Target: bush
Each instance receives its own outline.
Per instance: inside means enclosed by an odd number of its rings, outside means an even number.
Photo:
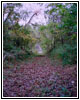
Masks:
[[[77,47],[74,43],[74,45],[69,44],[65,44],[62,46],[60,46],[52,50],[50,54],[50,57],[54,59],[56,58],[57,59],[62,59],[63,66],[67,64],[76,64],[77,62]]]
[[[73,46],[69,44],[65,44],[64,47],[64,51],[61,55],[61,57],[63,61],[63,65],[68,64],[73,64],[77,63],[77,46],[75,45]]]

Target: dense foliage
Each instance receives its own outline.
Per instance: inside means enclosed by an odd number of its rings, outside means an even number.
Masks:
[[[58,58],[62,59],[63,65],[68,64],[75,64],[77,61],[77,4],[76,3],[72,4],[64,4],[66,5],[60,4],[49,4],[48,6],[52,8],[47,12],[50,14],[50,20],[49,24],[51,24],[50,31],[53,35],[54,39],[54,48],[53,46],[52,51],[50,51],[51,56],[54,58],[57,56],[58,56]],[[52,20],[54,25],[54,27],[51,23]],[[57,19],[56,17],[57,15]]]
[[[32,32],[33,32],[31,27],[29,25],[26,27],[20,26],[18,22],[20,18],[20,13],[16,12],[15,13],[15,8],[17,7],[21,7],[21,4],[6,4],[6,7],[4,4],[4,16],[7,12],[7,16],[5,20],[4,18],[3,25],[3,51],[4,49],[3,54],[4,52],[3,56],[4,54],[3,61],[4,59],[4,63],[5,65],[8,60],[8,64],[9,63],[13,61],[14,64],[16,60],[23,60],[27,58],[32,55],[32,51],[31,50],[35,43],[36,39],[32,36]]]
[[[68,64],[75,64],[77,61],[77,5],[76,3],[70,4],[64,4],[60,3],[48,4],[47,9],[50,7],[50,9],[46,11],[49,17],[48,24],[46,25],[35,25],[35,27],[37,27],[37,31],[36,28],[32,28],[30,25],[22,26],[19,25],[19,20],[22,16],[20,13],[15,11],[15,8],[23,6],[20,4],[13,4],[12,3],[4,5],[4,11],[3,9],[4,17],[6,13],[8,17],[4,18],[3,27],[3,40],[4,56],[4,60],[5,58],[9,58],[11,57],[19,59],[27,58],[28,56],[32,55],[32,48],[37,42],[39,43],[40,41],[40,44],[44,52],[45,53],[49,53],[52,58],[55,59],[61,59],[63,63],[63,65]],[[10,57],[9,56],[10,54]],[[11,56],[12,55],[14,56]]]

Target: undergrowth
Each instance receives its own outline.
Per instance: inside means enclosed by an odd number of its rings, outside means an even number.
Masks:
[[[68,64],[73,65],[71,64],[76,64],[77,60],[76,61],[77,57],[77,49],[76,45],[65,44],[62,46],[58,46],[60,47],[55,48],[50,52],[50,56],[52,60],[58,59],[59,61],[61,58],[63,66],[67,65]]]

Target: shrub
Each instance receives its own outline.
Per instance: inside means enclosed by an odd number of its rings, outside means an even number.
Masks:
[[[74,43],[74,45],[69,44],[65,44],[62,46],[60,46],[52,50],[50,54],[51,58],[56,59],[54,58],[58,59],[62,59],[63,66],[67,64],[73,64],[77,63],[77,47]]]

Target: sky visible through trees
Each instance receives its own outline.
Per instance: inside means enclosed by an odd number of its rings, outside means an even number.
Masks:
[[[22,7],[20,9],[18,8],[15,9],[15,11],[20,11],[18,12],[25,11],[26,14],[27,11],[31,14],[27,17],[29,18],[25,21],[22,19],[21,18],[19,24],[21,25],[25,25],[25,23],[27,23],[31,15],[37,11],[39,11],[38,15],[37,15],[32,19],[32,23],[46,24],[47,20],[45,17],[44,10],[45,12],[46,6],[48,4],[44,3],[43,5],[43,2],[40,6],[39,3],[22,3]],[[4,5],[6,5],[5,3]]]

